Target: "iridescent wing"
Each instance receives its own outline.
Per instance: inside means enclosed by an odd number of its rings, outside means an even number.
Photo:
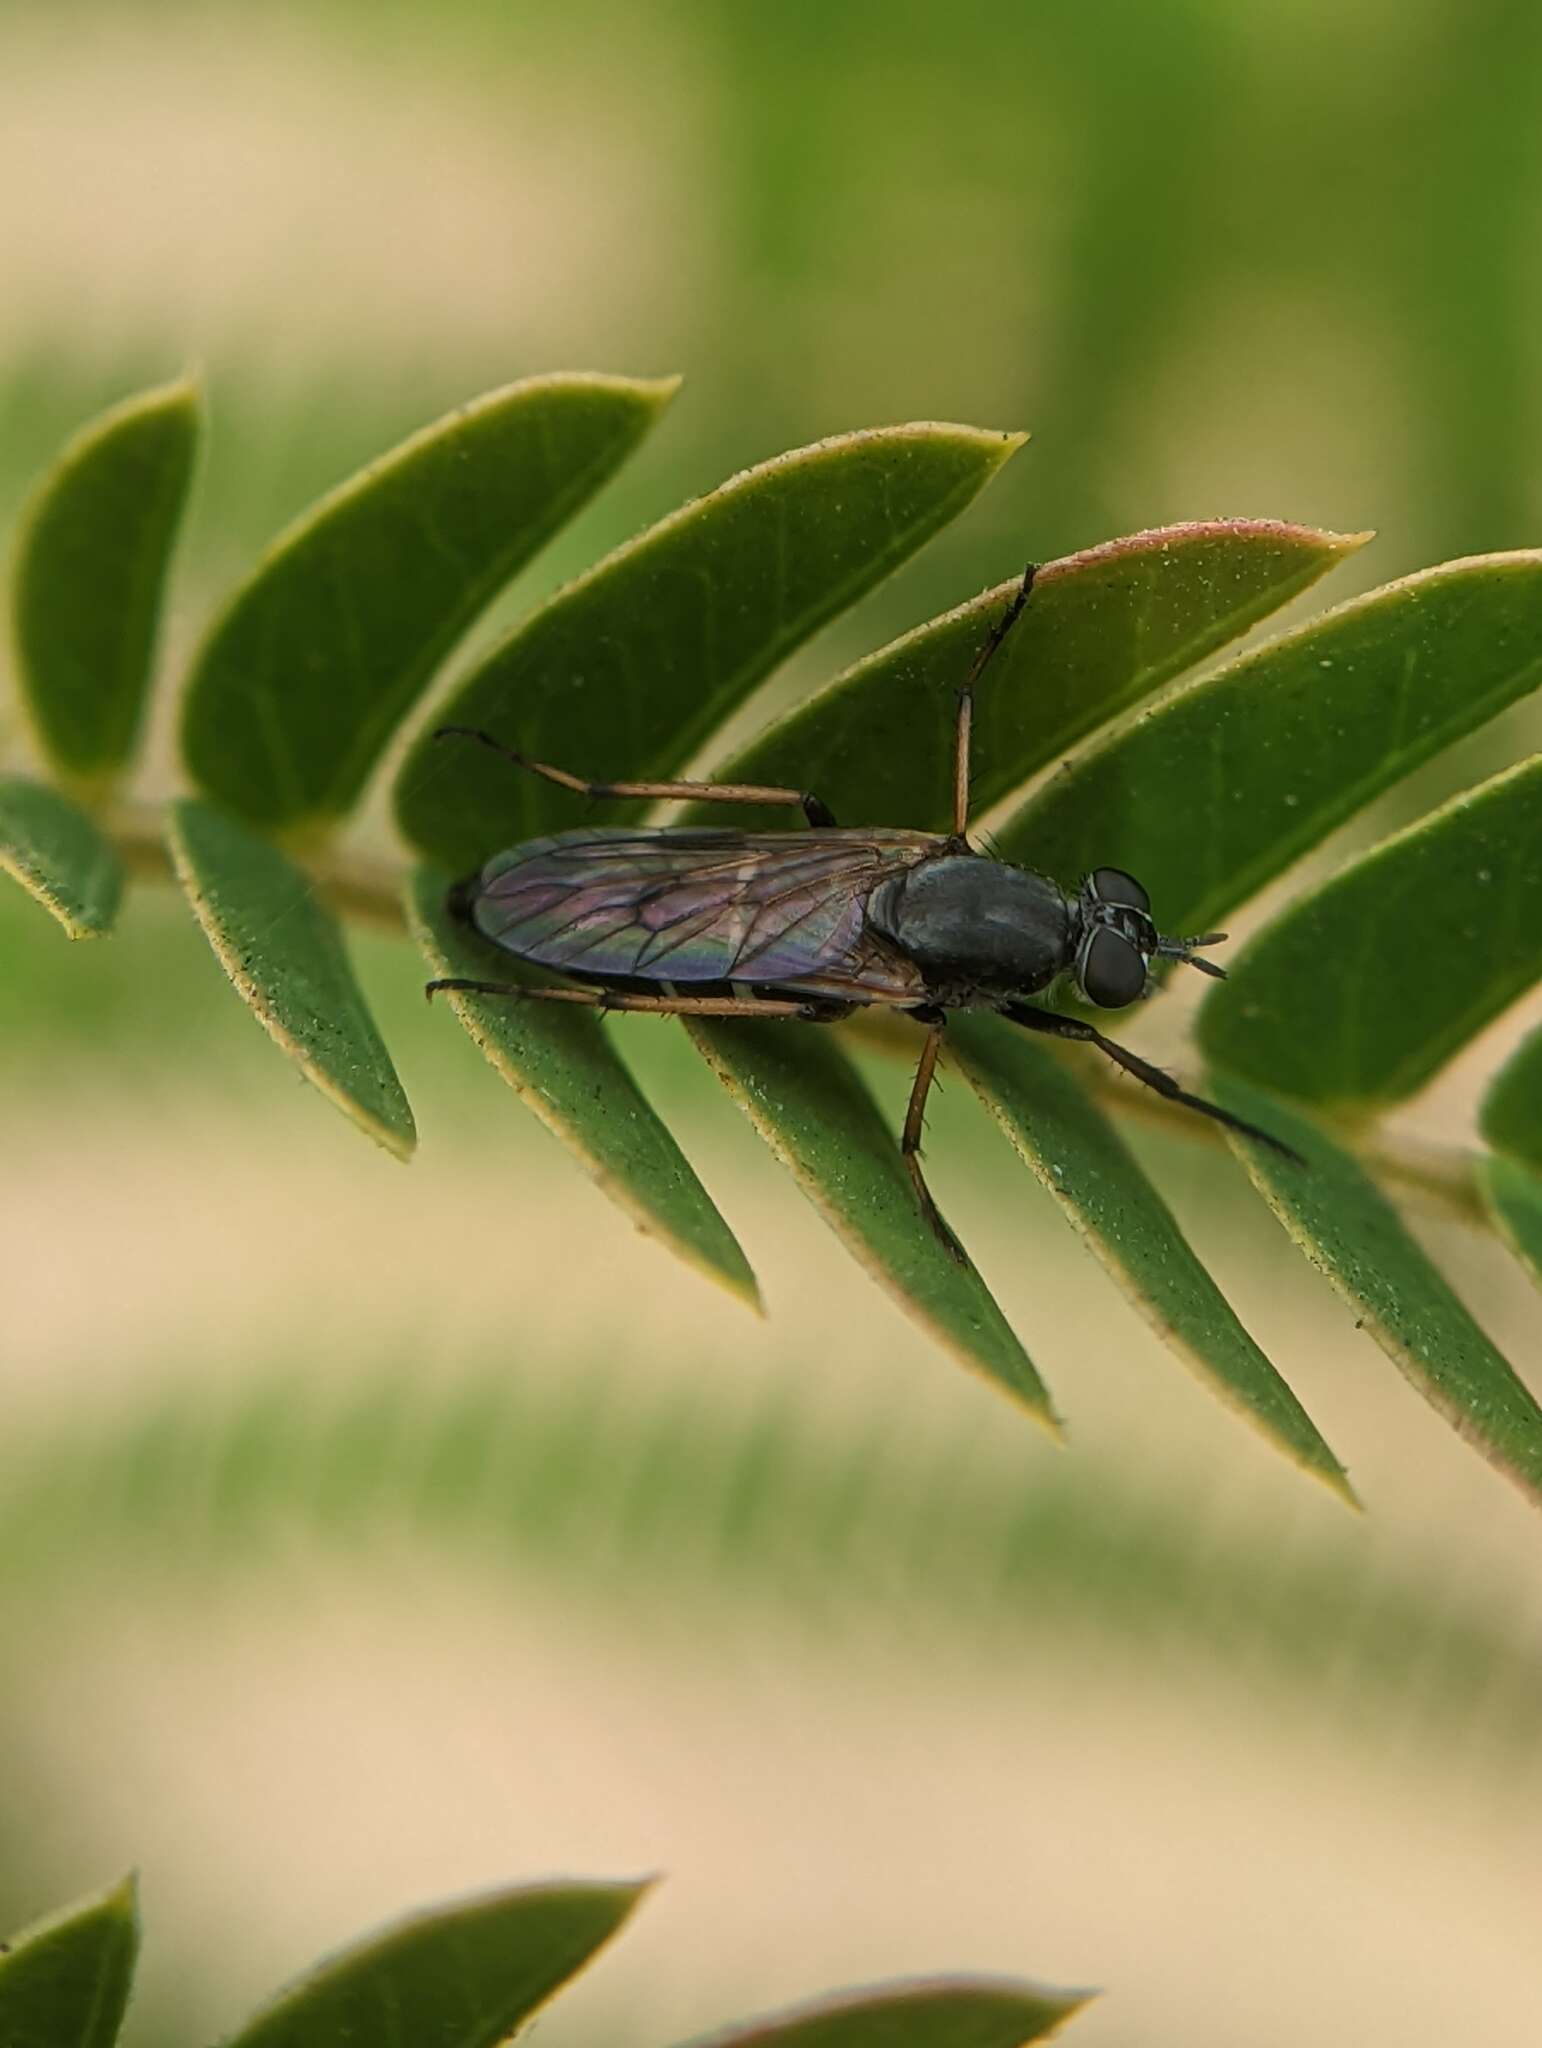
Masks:
[[[920,1000],[925,991],[912,964],[864,927],[866,898],[885,875],[915,865],[943,848],[932,834],[886,830],[759,834],[728,830],[644,827],[578,830],[532,840],[493,857],[469,892],[472,921],[485,937],[519,957],[581,979],[650,981],[677,985],[724,982],[799,988],[818,983],[817,993],[870,1001]]]

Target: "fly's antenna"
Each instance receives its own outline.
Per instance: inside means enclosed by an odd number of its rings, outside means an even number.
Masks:
[[[1214,978],[1223,980],[1227,978],[1226,970],[1216,963],[1196,956],[1195,949],[1224,942],[1228,935],[1224,932],[1213,932],[1189,937],[1171,937],[1159,935],[1156,951],[1159,957],[1174,959],[1191,966]]]

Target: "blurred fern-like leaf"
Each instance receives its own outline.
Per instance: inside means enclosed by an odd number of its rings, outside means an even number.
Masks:
[[[235,988],[281,1046],[361,1127],[403,1158],[415,1142],[411,1110],[349,964],[343,923],[364,914],[413,929],[434,973],[475,973],[474,942],[442,915],[446,880],[522,837],[578,821],[577,797],[416,731],[394,780],[395,816],[420,865],[369,864],[337,837],[445,659],[501,588],[637,446],[675,391],[671,382],[556,374],[496,391],[429,427],[329,495],[284,533],[214,616],[182,695],[183,756],[195,792],[161,808],[124,796],[201,415],[186,384],[128,400],[79,436],[32,496],[10,585],[18,672],[46,770],[0,782],[0,860],[78,937],[107,933],[128,870],[175,873]],[[1241,904],[1401,777],[1533,690],[1542,672],[1542,552],[1450,563],[1373,592],[1187,683],[1181,680],[1367,539],[1245,519],[1201,522],[1134,535],[1048,564],[980,699],[977,795],[1011,805],[995,835],[999,851],[1069,883],[1103,863],[1140,873],[1167,929],[1198,929]],[[582,773],[661,780],[716,756],[722,777],[810,786],[848,822],[945,828],[953,691],[1013,583],[1001,583],[856,664],[727,757],[719,735],[782,660],[958,515],[1022,442],[1017,434],[921,423],[843,435],[749,469],[627,543],[475,655],[438,710]],[[1526,763],[1360,861],[1262,932],[1203,1013],[1200,1039],[1220,1097],[1297,1140],[1310,1173],[1236,1146],[1285,1226],[1429,1399],[1535,1498],[1542,1498],[1542,1410],[1400,1222],[1388,1199],[1401,1159],[1384,1117],[1542,973],[1536,763]],[[1083,1235],[1179,1355],[1289,1457],[1348,1496],[1341,1464],[1186,1242],[1162,1197],[1089,1094],[1113,1095],[1100,1076],[1017,1041],[998,1019],[969,1018],[951,1054]],[[692,1031],[707,1060],[856,1255],[943,1345],[1054,1426],[1046,1384],[972,1266],[943,1257],[912,1202],[868,1087],[837,1040],[787,1026],[702,1023]],[[494,1065],[643,1228],[753,1304],[750,1264],[597,1017],[464,996],[456,1008]],[[1535,1042],[1493,1083],[1479,1150],[1452,1165],[1447,1184],[1536,1267],[1542,1230]],[[1443,960],[1439,991],[1396,939],[1414,904]],[[1040,788],[1031,781],[1068,747],[1081,749]]]
[[[1460,1756],[1486,1783],[1528,1776],[1542,1753],[1542,1642],[1515,1582],[1443,1540],[1407,1546],[1301,1502],[1296,1519],[1193,1511],[1202,1458],[1133,1469],[1122,1459],[1015,1455],[970,1403],[950,1423],[897,1406],[845,1410],[839,1423],[774,1381],[756,1401],[719,1375],[661,1387],[608,1353],[565,1360],[559,1374],[518,1368],[496,1345],[490,1358],[424,1376],[404,1348],[343,1391],[301,1353],[238,1393],[208,1381],[167,1389],[141,1410],[10,1429],[0,1450],[0,1552],[8,1557],[7,1622],[68,1609],[68,1590],[123,1571],[202,1610],[223,1610],[297,1549],[320,1556],[441,1559],[454,1573],[505,1573],[513,1590],[554,1579],[593,1619],[684,1606],[711,1615],[710,1636],[788,1634],[804,1654],[872,1628],[897,1630],[926,1656],[989,1655],[1027,1681],[1049,1647],[1077,1634],[1118,1652],[1132,1678],[1175,1667],[1250,1688],[1250,1708],[1306,1715],[1353,1743],[1385,1744],[1394,1728],[1421,1758]]]
[[[328,2048],[345,2041],[394,2040],[420,2048],[497,2048],[559,1994],[625,1924],[648,1888],[648,1882],[561,1882],[515,1888],[430,1910],[351,1946],[285,1991],[227,2039],[227,2048]],[[1056,2032],[1089,1998],[1011,1979],[940,1977],[930,1980],[870,1987],[731,2030],[717,2038],[752,2048],[1023,2048]],[[136,1890],[132,1878],[0,1943],[0,2040],[9,2048],[114,2048],[128,2001],[138,1946]]]

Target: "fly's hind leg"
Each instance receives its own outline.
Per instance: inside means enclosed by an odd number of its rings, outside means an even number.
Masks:
[[[810,828],[832,829],[836,822],[829,808],[813,793],[783,787],[746,784],[720,784],[682,780],[622,782],[587,780],[550,765],[533,760],[502,743],[482,729],[451,725],[436,729],[434,739],[470,738],[517,766],[555,784],[592,799],[704,800],[756,805],[800,806]]]
[[[425,984],[425,995],[430,1001],[436,993],[470,993],[524,1001],[558,1002],[610,1012],[636,1012],[648,1014],[729,1018],[793,1019],[809,1022],[833,1021],[841,1007],[815,999],[801,1000],[761,997],[651,995],[611,989],[564,986],[534,986],[466,977],[441,977]]]
[[[942,1045],[945,1017],[942,1011],[925,1007],[908,1012],[930,1026],[915,1076],[900,1141],[901,1155],[926,1222],[953,1260],[964,1267],[969,1263],[966,1252],[940,1212],[924,1178],[920,1160],[925,1106],[935,1075]]]

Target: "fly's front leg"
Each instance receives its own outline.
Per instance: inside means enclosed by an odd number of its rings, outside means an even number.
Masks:
[[[1182,1088],[1167,1072],[1106,1037],[1085,1020],[1037,1009],[1021,1002],[1000,1005],[1000,1014],[1019,1026],[1045,1035],[1093,1044],[1120,1067],[1162,1097],[1201,1114],[1230,1129],[1259,1142],[1298,1165],[1306,1165],[1300,1154],[1276,1137],[1219,1106]]]
[[[957,696],[955,744],[953,841],[959,850],[966,850],[970,805],[971,750],[974,688],[985,668],[1012,628],[1028,602],[1037,572],[1037,565],[1030,563],[1025,570],[1021,583],[979,651]]]
[[[452,725],[437,729],[433,738],[470,738],[520,768],[592,800],[619,799],[692,800],[729,802],[741,804],[800,807],[810,828],[833,829],[836,821],[828,807],[813,793],[784,787],[746,784],[720,784],[692,781],[590,781],[566,771],[528,758],[481,729]]]
[[[967,1254],[938,1209],[925,1180],[920,1161],[926,1101],[934,1079],[941,1050],[945,1020],[944,1012],[927,1008],[909,1012],[930,1026],[915,1076],[901,1138],[901,1154],[925,1220],[951,1257],[960,1265],[968,1265]]]

